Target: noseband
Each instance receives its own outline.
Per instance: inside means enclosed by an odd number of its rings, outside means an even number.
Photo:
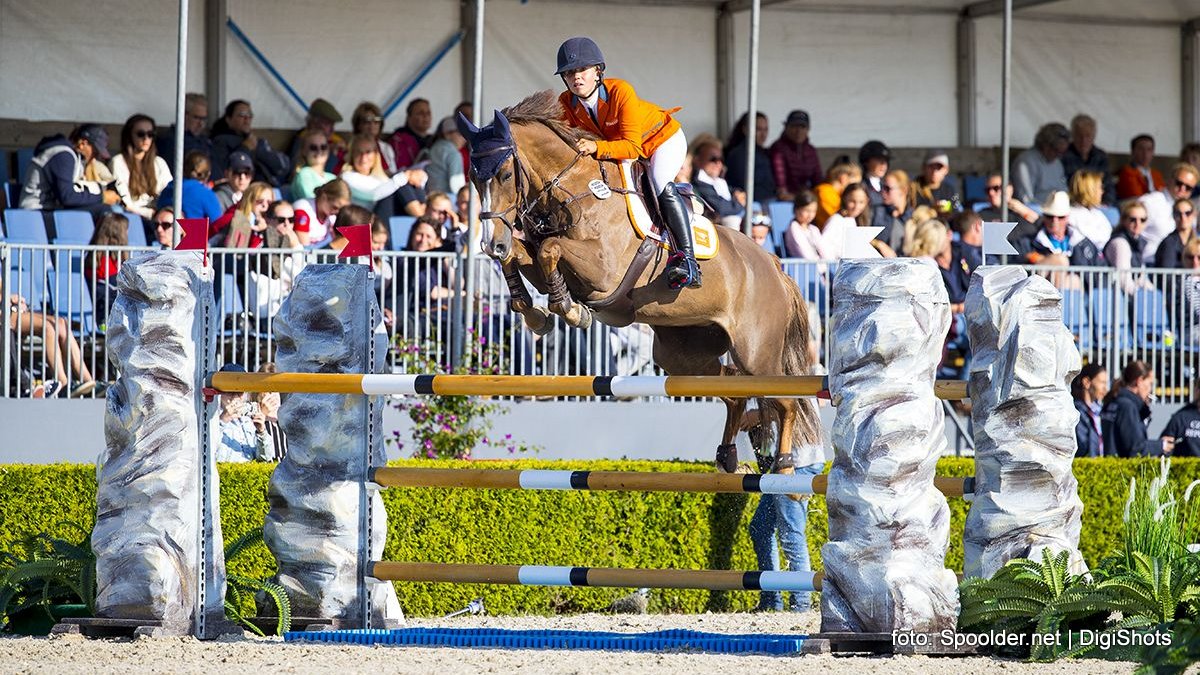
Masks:
[[[532,183],[530,174],[520,157],[515,137],[511,143],[495,147],[482,152],[471,152],[472,160],[503,154],[500,164],[511,155],[514,165],[515,199],[509,207],[501,211],[485,211],[480,213],[480,220],[498,220],[511,230],[518,230],[545,235],[552,234],[539,221],[531,216],[531,212],[541,201],[546,200],[546,206],[550,207],[549,198],[555,188],[562,190],[568,197],[560,205],[566,207],[593,194],[589,190],[575,195],[560,183],[564,177],[585,154],[577,151],[573,159],[537,192],[532,195],[526,195],[526,186]],[[508,219],[509,214],[513,214],[512,220]]]

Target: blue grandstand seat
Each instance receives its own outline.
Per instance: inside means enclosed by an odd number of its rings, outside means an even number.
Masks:
[[[1128,309],[1128,299],[1123,292],[1107,287],[1095,287],[1089,290],[1089,303],[1098,346],[1105,349],[1115,345],[1118,349],[1126,350],[1132,348],[1133,342]]]
[[[978,201],[972,202],[971,210],[977,213],[985,209],[990,207],[990,202],[985,200],[983,201]]]
[[[147,246],[147,237],[146,224],[140,215],[132,212],[123,213],[128,220],[128,245],[133,246]]]
[[[1137,289],[1134,300],[1134,326],[1136,343],[1140,347],[1160,348],[1165,346],[1164,335],[1169,325],[1167,311],[1164,294],[1159,289]]]
[[[13,178],[19,184],[23,185],[27,176],[28,168],[32,161],[34,154],[34,148],[24,148],[16,150],[16,174]]]
[[[70,262],[59,256],[60,266],[51,266],[47,271],[49,294],[53,310],[56,315],[67,318],[74,325],[78,326],[80,335],[90,336],[95,334],[94,315],[91,290],[85,282],[83,273],[81,252],[74,252],[68,257]]]
[[[53,243],[67,245],[86,245],[91,241],[94,231],[94,222],[91,214],[83,211],[60,210],[53,213],[55,234]]]
[[[784,246],[784,236],[793,218],[793,202],[781,201],[776,200],[769,203],[768,208],[768,214],[771,220],[772,234],[775,243],[781,257],[785,255]]]
[[[1099,208],[1104,214],[1112,225],[1116,226],[1120,218],[1120,210],[1114,206],[1100,206]]]
[[[1078,289],[1063,289],[1061,293],[1063,298],[1062,310],[1064,323],[1077,339],[1079,348],[1083,350],[1091,349],[1093,338],[1089,330],[1090,324],[1088,320],[1088,304],[1084,292]]]
[[[396,251],[404,250],[407,244],[410,232],[417,218],[410,216],[393,216],[389,218],[389,225],[391,244],[391,250]]]
[[[39,211],[16,209],[6,209],[4,213],[5,229],[7,240],[11,243],[36,244],[49,244],[43,213]]]
[[[962,183],[963,189],[963,201],[968,202],[987,201],[988,197],[986,189],[987,179],[986,175],[972,174],[963,175]]]

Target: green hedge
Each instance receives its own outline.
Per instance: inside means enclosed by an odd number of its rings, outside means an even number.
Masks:
[[[758,496],[736,494],[579,492],[488,490],[394,489],[383,493],[390,520],[385,560],[665,568],[755,569],[756,565],[746,529]],[[95,511],[95,477],[92,465],[0,465],[0,550],[16,550],[24,536],[40,532],[74,537],[64,523],[91,524]],[[493,613],[543,613],[600,609],[627,591],[620,590],[397,583],[403,608],[412,615],[435,615],[461,608],[472,598],[482,596]],[[1122,510],[1130,479],[1144,469],[1157,471],[1155,460],[1076,460],[1075,471],[1084,505],[1081,549],[1091,565],[1113,552],[1120,542]],[[227,541],[262,525],[267,510],[266,495],[271,465],[224,465],[220,467],[222,526]],[[626,471],[710,471],[709,465],[677,462],[614,461],[558,462],[531,460],[477,463],[421,460],[396,463],[412,466],[615,470]],[[745,610],[757,601],[754,593],[657,590],[651,595],[652,610],[682,612]],[[960,571],[963,557],[961,534],[968,504],[951,498],[951,542],[946,565]],[[819,548],[827,536],[824,499],[812,499],[809,538],[815,564],[819,566]],[[231,565],[236,572],[264,577],[273,570],[269,554],[261,548]],[[1171,474],[1182,498],[1182,488],[1200,477],[1200,460],[1174,460]],[[973,474],[972,460],[948,458],[939,461],[938,474],[964,476]]]

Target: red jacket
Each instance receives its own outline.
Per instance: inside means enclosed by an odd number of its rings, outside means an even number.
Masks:
[[[679,123],[670,115],[680,109],[665,110],[655,104],[640,100],[630,83],[617,79],[605,79],[600,86],[595,121],[585,105],[569,91],[563,92],[559,99],[564,111],[564,117],[571,126],[587,130],[598,136],[596,158],[601,159],[623,160],[648,157],[680,128]]]
[[[1127,164],[1119,170],[1116,192],[1118,199],[1122,200],[1126,199],[1135,198],[1153,191],[1162,189],[1164,184],[1162,175],[1158,170],[1151,168],[1154,185],[1148,187],[1145,175],[1131,164]]]

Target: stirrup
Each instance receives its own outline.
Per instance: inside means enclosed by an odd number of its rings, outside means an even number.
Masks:
[[[690,256],[682,252],[675,252],[667,259],[667,275],[668,285],[671,290],[679,290],[685,287],[701,288],[701,277],[698,263]]]

